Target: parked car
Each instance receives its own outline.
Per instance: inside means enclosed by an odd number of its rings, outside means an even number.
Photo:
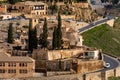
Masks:
[[[105,63],[105,68],[109,68],[110,67],[110,63]]]

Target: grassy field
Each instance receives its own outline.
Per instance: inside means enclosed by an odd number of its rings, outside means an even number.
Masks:
[[[120,80],[120,77],[110,77],[109,80]]]
[[[120,29],[120,18],[119,16],[117,20],[116,18],[114,25],[114,28],[119,29]]]
[[[83,36],[84,41],[83,44],[91,47],[94,47],[102,49],[104,52],[115,55],[120,56],[120,29],[112,28],[110,27],[106,24],[99,26],[90,30],[85,32],[82,34]]]

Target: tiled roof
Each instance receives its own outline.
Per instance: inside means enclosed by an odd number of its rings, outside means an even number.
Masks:
[[[11,62],[33,62],[34,60],[33,59],[29,57],[17,56],[11,56],[4,52],[0,52],[0,61]]]

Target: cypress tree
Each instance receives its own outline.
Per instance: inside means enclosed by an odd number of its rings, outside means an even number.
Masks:
[[[53,34],[52,47],[54,49],[58,48],[57,47],[57,28],[55,26]]]
[[[43,33],[41,35],[41,42],[40,42],[43,48],[47,48],[48,44],[47,37],[48,37],[48,33],[47,22],[46,18],[45,17],[43,28]]]
[[[33,49],[37,49],[38,45],[37,47],[38,43],[37,34],[37,29],[36,28],[32,29],[32,19],[30,19],[29,23],[29,27],[28,40],[28,49],[30,52],[31,54],[33,50]]]
[[[33,36],[32,32],[33,34],[32,25],[32,19],[30,19],[29,23],[29,27],[28,40],[28,49],[31,53],[33,50]]]
[[[61,19],[60,13],[58,13],[58,21],[57,34],[57,48],[60,49],[61,49],[62,45],[62,37],[61,24],[62,24]]]
[[[9,24],[8,34],[8,38],[7,42],[9,43],[13,43],[14,39],[13,38],[13,30],[12,23]]]
[[[37,30],[35,26],[33,34],[33,48],[36,49],[37,49],[38,45],[37,47],[38,43],[37,34]]]
[[[9,0],[7,1],[11,4],[14,4],[18,2],[21,2],[23,0]]]

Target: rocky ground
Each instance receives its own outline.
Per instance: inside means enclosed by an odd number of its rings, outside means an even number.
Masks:
[[[91,8],[83,8],[82,6],[82,8],[78,6],[73,5],[75,6],[68,4],[70,5],[65,5],[60,7],[60,11],[62,14],[69,15],[76,15],[76,20],[82,20],[86,22],[91,22],[97,20],[100,15],[99,15],[94,11],[91,10]]]

